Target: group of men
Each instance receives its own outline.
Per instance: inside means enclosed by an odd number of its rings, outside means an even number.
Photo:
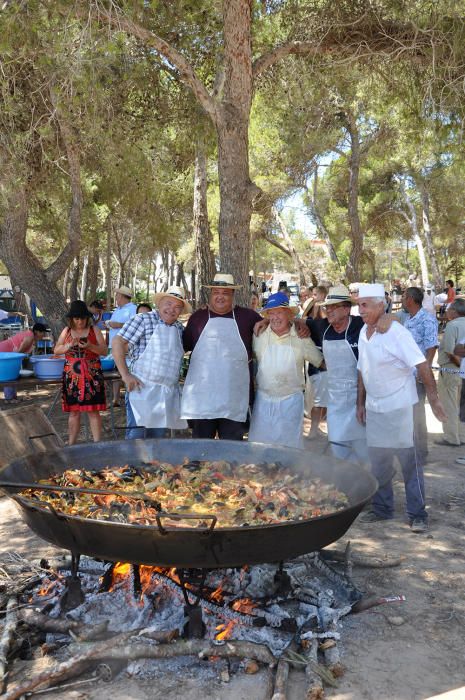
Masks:
[[[270,351],[292,347],[294,337],[311,337],[322,352],[327,378],[327,411],[328,439],[336,457],[369,463],[380,485],[369,511],[361,515],[362,523],[392,519],[394,511],[392,482],[395,456],[401,464],[405,486],[408,518],[413,532],[424,532],[427,527],[423,472],[427,449],[424,401],[426,396],[435,415],[441,421],[446,419],[430,366],[438,341],[429,315],[422,310],[422,291],[412,286],[403,293],[403,304],[408,316],[404,327],[385,314],[384,286],[377,284],[359,285],[357,298],[342,286],[330,288],[318,304],[325,317],[295,319],[292,333],[284,329],[285,342],[279,337],[262,343],[268,354],[268,366],[275,367],[281,383],[292,385],[293,396],[302,391],[295,382],[283,381],[282,355],[276,355],[272,365]],[[194,438],[242,439],[248,429],[249,408],[253,405],[253,338],[263,330],[263,318],[255,310],[235,305],[234,294],[238,287],[230,274],[217,273],[209,288],[208,304],[191,315],[185,327],[178,320],[180,314],[192,312],[183,290],[176,286],[156,295],[157,310],[135,316],[121,326],[112,339],[112,353],[126,388],[128,436],[162,437],[169,428],[191,427]],[[191,352],[189,367],[181,395],[178,378],[185,351]],[[272,441],[278,426],[269,424],[269,434]],[[279,310],[287,304],[274,300]],[[356,302],[359,316],[351,314]]]

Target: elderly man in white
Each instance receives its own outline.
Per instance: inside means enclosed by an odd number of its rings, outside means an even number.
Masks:
[[[372,510],[361,515],[360,522],[371,522],[393,519],[394,503],[392,480],[394,473],[393,461],[396,456],[401,464],[405,486],[407,514],[412,532],[425,532],[427,528],[423,468],[415,453],[414,440],[413,406],[418,400],[413,369],[416,367],[418,377],[423,383],[433,412],[440,422],[446,419],[445,413],[438,396],[435,381],[428,363],[409,332],[396,322],[385,334],[376,333],[376,324],[385,310],[384,286],[380,284],[366,284],[359,287],[359,310],[365,324],[360,333],[359,342],[357,416],[359,421],[366,424],[366,433],[372,472],[378,481],[379,487],[372,501]]]

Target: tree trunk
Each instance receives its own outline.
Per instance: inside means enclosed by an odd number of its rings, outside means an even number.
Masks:
[[[193,228],[195,244],[195,268],[197,277],[198,303],[203,304],[207,302],[208,294],[204,286],[212,281],[215,273],[215,262],[211,247],[212,237],[208,219],[207,196],[207,160],[205,152],[205,146],[203,138],[199,136],[196,149],[194,177],[193,220]]]
[[[443,277],[440,272],[435,250],[433,245],[431,232],[429,210],[429,195],[424,184],[420,188],[422,203],[422,216],[423,228],[428,256],[431,263],[431,267],[433,276],[434,286],[436,290],[442,289],[444,285]]]
[[[406,205],[410,213],[410,218],[408,218],[414,237],[417,247],[421,270],[422,284],[424,288],[428,282],[429,277],[426,258],[425,255],[423,243],[420,236],[418,228],[416,210],[406,190],[404,182],[401,179],[400,184],[400,189]],[[407,243],[407,254],[408,252],[408,241]]]
[[[351,145],[351,150],[349,158],[348,206],[348,213],[350,228],[352,245],[346,272],[347,278],[351,281],[360,281],[361,269],[361,264],[363,252],[363,236],[358,209],[359,182],[360,160],[360,143],[359,134],[355,118],[351,113],[346,113],[346,126],[349,134]]]
[[[306,283],[303,268],[303,264],[299,256],[283,219],[279,212],[273,207],[273,212],[275,219],[279,226],[284,240],[295,269],[299,276],[299,284],[304,287]]]
[[[71,273],[70,286],[70,301],[73,301],[80,298],[79,297],[78,283],[80,271],[80,259],[78,255],[75,261],[75,265]]]
[[[87,289],[88,269],[89,260],[88,255],[84,255],[84,259],[83,264],[81,278],[81,285],[79,298],[85,301]]]
[[[112,240],[112,229],[111,222],[107,221],[107,229],[106,252],[106,309],[108,313],[113,309],[112,302],[112,285],[111,262]]]
[[[97,291],[98,285],[99,259],[98,251],[90,251],[89,255],[88,272],[88,294],[86,298],[89,303],[95,299]]]
[[[25,190],[19,186],[10,198],[9,207],[3,220],[0,225],[0,247],[2,251],[2,259],[8,270],[13,287],[18,286],[25,291],[36,304],[50,325],[54,337],[58,337],[64,325],[64,316],[66,312],[66,304],[63,296],[54,282],[50,282],[45,271],[26,245],[26,238],[28,218],[28,202]]]
[[[68,266],[65,272],[62,283],[62,293],[65,300],[67,299],[68,293],[69,274],[70,270]]]
[[[259,189],[251,182],[249,174],[248,133],[253,86],[252,71],[251,30],[251,0],[224,0],[223,5],[224,35],[224,58],[225,70],[224,93],[216,122],[218,141],[218,169],[220,196],[219,232],[220,246],[220,271],[232,274],[236,283],[243,286],[237,295],[237,302],[247,306],[249,299],[249,265],[250,223],[252,212],[252,200]]]
[[[317,231],[326,243],[330,259],[340,267],[340,263],[335,249],[333,245],[328,231],[318,211],[317,204],[318,178],[318,167],[316,167],[313,176],[313,192],[308,191],[309,199],[310,197],[309,212],[310,216],[315,224]]]

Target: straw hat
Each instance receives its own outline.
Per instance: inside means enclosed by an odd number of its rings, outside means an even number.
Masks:
[[[269,311],[274,309],[283,308],[288,310],[295,316],[299,312],[299,308],[296,306],[290,307],[287,295],[281,292],[277,292],[269,297],[265,306],[261,309],[261,314],[266,317]]]
[[[341,303],[346,302],[353,304],[354,303],[350,296],[349,290],[343,285],[338,286],[330,287],[327,295],[324,301],[320,302],[316,302],[318,306],[327,306]]]
[[[129,298],[132,298],[133,294],[130,288],[126,286],[123,285],[115,290],[115,293],[118,293],[125,296]]]
[[[215,274],[213,282],[202,286],[209,288],[225,288],[238,289],[242,287],[242,285],[235,285],[233,276],[230,274],[220,272]]]
[[[187,301],[185,296],[185,292],[183,288],[178,286],[170,286],[166,292],[159,292],[154,295],[154,303],[158,306],[160,301],[164,298],[174,298],[183,303],[184,309],[184,313],[192,313],[192,307]]]

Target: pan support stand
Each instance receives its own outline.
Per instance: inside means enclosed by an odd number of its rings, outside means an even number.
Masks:
[[[71,571],[70,575],[66,577],[65,589],[60,602],[60,607],[62,612],[67,612],[77,607],[84,602],[84,595],[81,586],[81,581],[78,574],[80,559],[80,554],[72,551],[71,554]]]
[[[280,561],[276,572],[274,576],[274,580],[277,585],[277,589],[275,595],[281,595],[285,596],[290,592],[291,588],[291,580],[289,575],[284,569],[284,562]]]
[[[185,603],[184,612],[187,619],[183,632],[183,636],[188,639],[199,639],[204,637],[206,628],[202,618],[202,609],[199,603],[203,593],[208,569],[189,569],[177,568],[176,572],[179,578],[180,583]],[[188,589],[194,597],[194,602],[192,603],[189,597]]]

